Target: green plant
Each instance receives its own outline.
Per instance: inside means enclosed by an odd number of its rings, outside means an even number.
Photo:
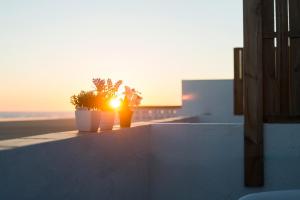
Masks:
[[[101,105],[101,103],[99,97],[92,91],[87,91],[89,92],[83,91],[82,91],[77,95],[75,95],[71,96],[71,102],[75,107],[76,109],[80,109],[95,110],[99,109],[99,105]]]

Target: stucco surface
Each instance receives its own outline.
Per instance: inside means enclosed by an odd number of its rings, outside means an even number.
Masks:
[[[180,114],[187,115],[199,116],[200,121],[203,123],[233,123],[237,122],[242,123],[243,121],[243,116],[234,116],[233,99],[233,80],[183,80],[182,84],[183,106]]]
[[[44,143],[8,150],[0,151],[0,199],[7,200],[37,200],[70,199],[74,200],[91,199],[115,199],[117,200],[148,199],[148,146],[148,127],[138,127],[127,130],[123,130],[121,135],[118,131],[99,134],[100,133],[82,135],[72,138],[51,142]]]
[[[276,190],[299,189],[300,183],[300,125],[280,124],[265,124],[265,188],[245,188],[243,182],[243,125],[238,123],[193,124],[185,123],[158,123],[138,126],[133,128],[101,133],[79,134],[71,131],[68,138],[64,132],[60,138],[48,140],[49,134],[42,143],[31,143],[32,137],[28,145],[0,151],[0,199],[33,199],[64,199],[141,200],[152,200],[179,199],[192,200],[196,199],[215,200],[237,199],[249,193]],[[36,139],[42,140],[42,135]]]

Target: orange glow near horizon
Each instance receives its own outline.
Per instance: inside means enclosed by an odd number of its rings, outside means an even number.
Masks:
[[[1,30],[0,44],[0,89],[1,93],[0,104],[0,112],[48,112],[75,111],[74,107],[70,102],[70,96],[78,94],[81,90],[86,91],[94,90],[92,78],[112,78],[112,80],[123,80],[124,84],[136,89],[141,92],[143,98],[141,106],[182,106],[182,88],[181,80],[233,79],[233,70],[232,47],[243,46],[243,9],[242,1],[217,1],[196,1],[191,1],[187,4],[182,1],[172,1],[172,5],[166,1],[77,1],[70,6],[69,1],[41,1],[29,0],[27,1],[0,1],[0,22],[2,18],[6,22]],[[190,96],[184,96],[183,100],[189,100]]]

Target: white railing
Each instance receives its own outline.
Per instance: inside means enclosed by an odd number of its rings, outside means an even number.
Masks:
[[[133,120],[134,122],[143,121],[156,120],[161,119],[178,117],[180,112],[181,107],[179,106],[144,106],[137,108],[134,113]]]

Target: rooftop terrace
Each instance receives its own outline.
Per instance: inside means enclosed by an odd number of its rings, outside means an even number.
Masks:
[[[145,122],[136,122],[131,129],[121,129],[117,127],[111,132],[90,133],[82,134],[75,131],[59,132],[39,132],[38,127],[31,135],[29,130],[25,136],[7,134],[0,139],[0,199],[119,199],[125,200],[196,199],[218,200],[223,199],[238,199],[244,195],[255,192],[264,191],[290,189],[297,189],[300,184],[300,143],[300,124],[264,124],[265,154],[265,186],[258,188],[244,187],[244,125],[241,118],[233,115],[232,94],[232,80],[221,80],[219,81],[183,81],[183,94],[187,94],[193,97],[185,100],[176,117],[161,120]],[[26,130],[26,122],[21,122],[19,126]],[[192,117],[178,117],[188,113],[192,113]],[[213,95],[215,101],[208,101]],[[196,87],[200,84],[207,87]],[[219,87],[223,92],[218,92]],[[52,123],[58,123],[55,119]],[[5,130],[9,131],[9,125]]]
[[[118,129],[110,132],[79,134],[75,131],[45,134],[15,139],[0,141],[0,189],[0,199],[120,199],[124,200],[141,199],[149,200],[170,199],[237,199],[243,195],[257,191],[264,191],[284,189],[297,189],[300,183],[299,177],[300,157],[299,133],[300,125],[266,125],[265,163],[267,173],[265,187],[253,189],[244,187],[243,180],[243,124],[237,123],[170,123],[161,123],[137,124],[132,129]]]

